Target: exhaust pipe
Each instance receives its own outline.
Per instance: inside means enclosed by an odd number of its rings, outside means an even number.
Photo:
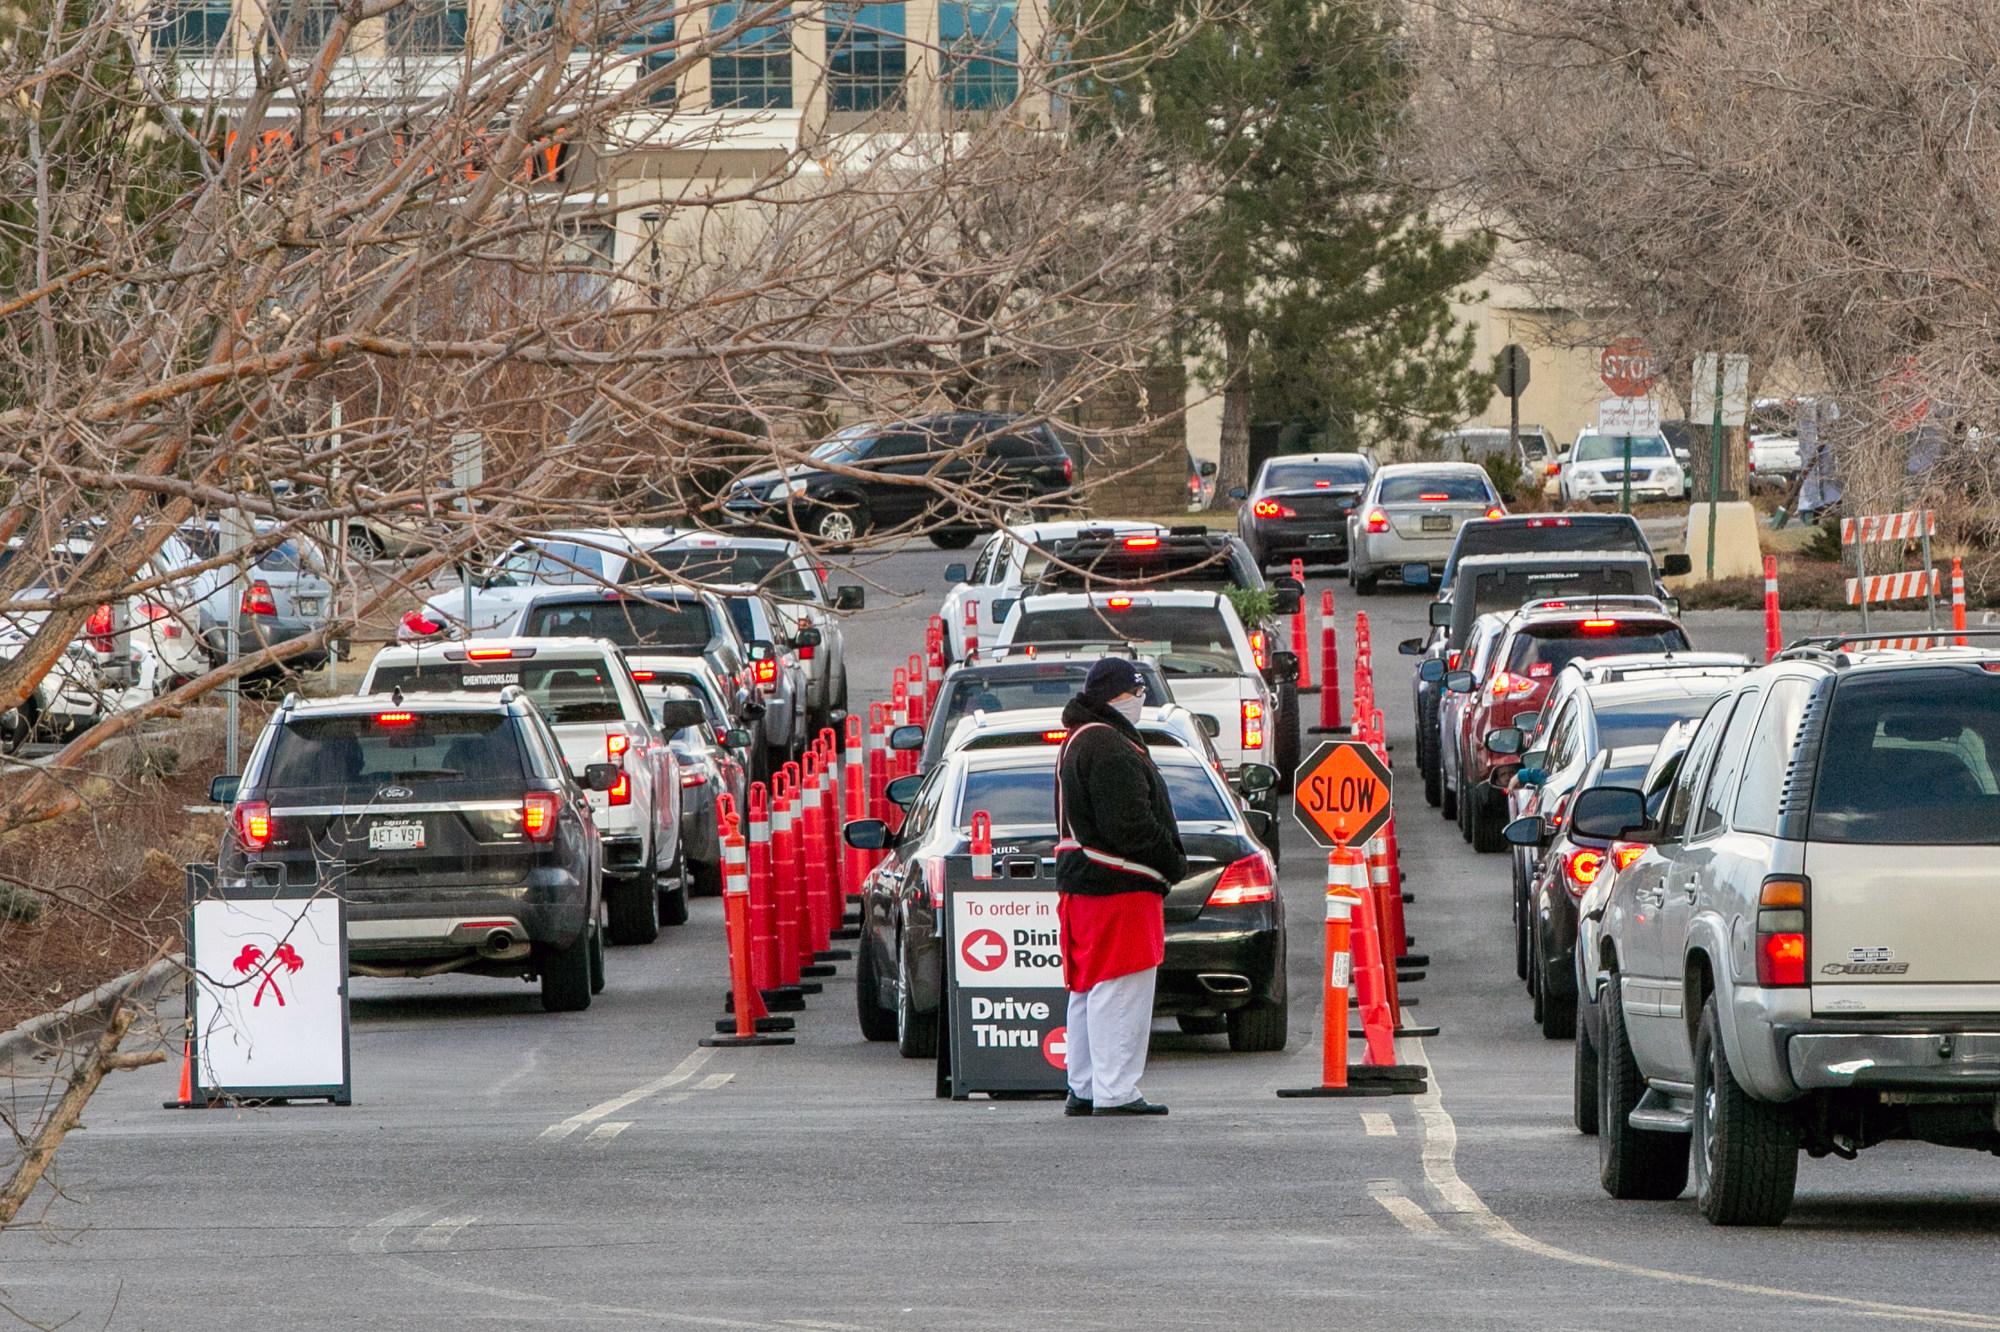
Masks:
[[[1241,995],[1249,993],[1252,987],[1250,980],[1242,975],[1210,973],[1202,973],[1197,976],[1198,982],[1211,993],[1219,995]]]
[[[487,934],[481,946],[483,952],[500,953],[507,951],[513,945],[513,937],[509,929],[496,927]]]

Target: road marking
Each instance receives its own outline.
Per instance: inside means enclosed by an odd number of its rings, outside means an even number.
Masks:
[[[1394,1122],[1389,1114],[1377,1112],[1361,1112],[1360,1117],[1366,1136],[1398,1136]]]
[[[703,1078],[694,1089],[698,1091],[705,1091],[718,1089],[733,1080],[733,1073],[716,1073]]]
[[[558,1141],[571,1135],[580,1128],[590,1125],[632,1105],[649,1098],[692,1077],[714,1052],[714,1047],[703,1047],[695,1050],[661,1078],[594,1106],[544,1130],[540,1136],[543,1141]]]
[[[1760,1285],[1641,1266],[1567,1250],[1524,1234],[1493,1212],[1459,1175],[1455,1165],[1457,1138],[1455,1122],[1443,1107],[1439,1080],[1432,1066],[1427,1091],[1414,1100],[1423,1136],[1422,1161],[1426,1179],[1453,1217],[1480,1238],[1546,1260],[1665,1283],[1847,1310],[1889,1319],[1938,1321],[1956,1326],[2000,1332],[2000,1317],[1964,1311],[1897,1304],[1846,1296]],[[1416,1062],[1429,1065],[1420,1040],[1412,1040]]]
[[[453,1238],[462,1230],[477,1220],[475,1215],[441,1217],[431,1223],[411,1241],[415,1249],[440,1250],[448,1248]]]
[[[611,1140],[631,1126],[631,1121],[608,1121],[595,1127],[585,1139],[585,1145],[601,1147],[609,1144]]]
[[[1422,1238],[1456,1243],[1439,1223],[1417,1203],[1403,1194],[1400,1184],[1392,1180],[1377,1180],[1368,1185],[1369,1194],[1405,1229]]]

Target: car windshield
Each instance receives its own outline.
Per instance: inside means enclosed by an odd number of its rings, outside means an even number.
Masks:
[[[985,811],[995,826],[1040,826],[1054,829],[1055,770],[1052,763],[1047,767],[1015,767],[968,771],[959,807],[958,826],[968,826],[972,812]],[[1233,816],[1205,769],[1184,762],[1159,765],[1177,821],[1183,823],[1231,822]]]
[[[693,583],[732,586],[755,586],[776,597],[789,600],[814,600],[812,593],[789,555],[781,550],[761,550],[717,547],[666,547],[647,552],[646,559],[668,575]],[[627,577],[628,582],[652,572],[641,563]]]
[[[840,430],[816,446],[809,455],[818,462],[847,463],[857,461],[865,454],[864,444],[876,436],[881,428],[871,425],[855,425]]]
[[[1272,463],[1266,468],[1260,489],[1265,491],[1323,489],[1360,486],[1366,482],[1371,470],[1363,460],[1288,463]]]
[[[1810,841],[1838,843],[2000,845],[2000,677],[1977,666],[1950,666],[1844,678],[1834,689],[1813,793],[1808,836]]]
[[[520,547],[506,554],[498,563],[487,579],[488,585],[502,587],[529,584],[574,585],[598,581],[603,558],[599,552],[568,543],[549,548],[533,545]]]
[[[268,551],[258,560],[258,568],[275,572],[299,572],[322,573],[323,567],[316,553],[302,548],[296,541],[288,540]]]
[[[1384,478],[1378,487],[1377,500],[1384,504],[1427,503],[1488,503],[1494,497],[1485,477],[1461,473],[1400,475]]]
[[[1461,528],[1451,558],[1453,563],[1472,556],[1565,551],[1651,553],[1637,522],[1622,515],[1551,515],[1468,524]]]
[[[1608,616],[1600,620],[1530,626],[1516,635],[1509,651],[1507,671],[1528,679],[1550,679],[1571,661],[1624,653],[1658,653],[1686,651],[1690,644],[1679,626],[1656,620],[1623,622]],[[1679,716],[1693,713],[1678,713],[1661,721],[1660,732]],[[1707,710],[1705,699],[1692,707],[1695,713]],[[1637,739],[1611,743],[1637,743]]]
[[[1571,455],[1573,462],[1591,462],[1624,459],[1625,437],[1592,433],[1580,437]],[[1635,436],[1630,438],[1631,454],[1635,459],[1658,459],[1671,457],[1671,452],[1662,436]]]
[[[527,636],[604,638],[622,647],[646,649],[678,649],[675,655],[696,654],[707,647],[712,633],[706,606],[698,602],[655,599],[637,596],[566,603],[542,604],[531,607],[521,632]]]
[[[1217,608],[1198,606],[1156,606],[1140,604],[1136,597],[1133,605],[1121,607],[1095,605],[1025,612],[1011,642],[1022,644],[1114,640],[1128,641],[1143,655],[1156,660],[1164,675],[1235,675],[1241,670],[1227,622]]]
[[[519,685],[551,724],[616,722],[624,719],[624,709],[609,670],[601,658],[548,659],[539,657],[529,660],[411,662],[380,667],[372,673],[366,692],[385,693],[399,689],[405,694],[446,691],[497,693],[510,685]]]
[[[440,713],[400,711],[294,719],[283,724],[275,735],[260,786],[271,791],[352,786],[488,784],[524,776],[523,761],[514,727],[506,716],[496,712]]]
[[[1655,744],[1676,721],[1701,716],[1728,681],[1718,681],[1714,692],[1678,695],[1599,707],[1596,712],[1599,745],[1605,749]],[[1643,776],[1645,765],[1641,763],[1633,782]]]
[[[947,683],[938,711],[945,725],[978,710],[991,714],[1035,708],[1061,708],[1077,695],[1093,662],[1078,661],[1037,666],[1030,671],[969,671],[954,676]],[[1145,705],[1159,706],[1171,701],[1148,671]]]
[[[1121,538],[1114,545],[1053,546],[1054,560],[1043,564],[1034,582],[1042,588],[1071,588],[1117,586],[1157,580],[1181,588],[1217,588],[1241,585],[1242,573],[1230,558],[1230,547],[1223,543],[1163,545],[1157,537],[1138,536]]]

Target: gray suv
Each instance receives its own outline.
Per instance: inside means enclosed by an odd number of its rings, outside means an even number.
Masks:
[[[1578,962],[1597,1009],[1594,1049],[1602,1185],[1615,1198],[1674,1198],[1693,1168],[1701,1211],[1717,1225],[1776,1225],[1791,1207],[1799,1152],[1847,1157],[1885,1140],[1912,1140],[2000,1152],[2000,856],[2000,654],[1990,649],[1857,650],[1858,639],[1822,639],[1796,646],[1734,685],[1703,716],[1654,819],[1640,790],[1603,786],[1578,795],[1570,813],[1574,833],[1641,848],[1584,907],[1595,957]]]

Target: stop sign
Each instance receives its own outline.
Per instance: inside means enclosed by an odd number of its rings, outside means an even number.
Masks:
[[[1604,349],[1600,358],[1600,376],[1607,389],[1616,397],[1636,397],[1645,394],[1657,375],[1652,350],[1641,340],[1630,335],[1617,339]]]

